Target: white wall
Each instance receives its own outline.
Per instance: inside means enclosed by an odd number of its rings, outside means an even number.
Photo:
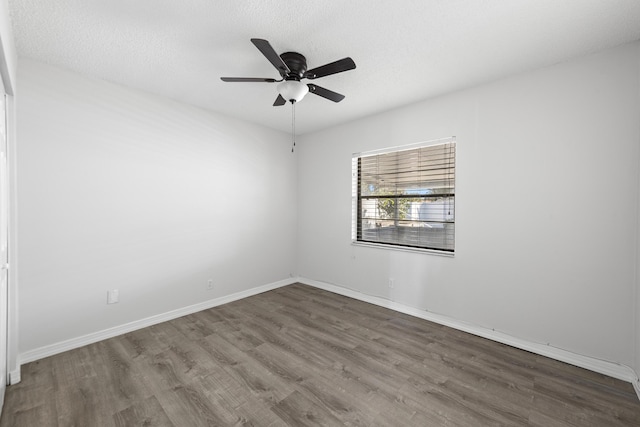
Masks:
[[[299,138],[299,204],[298,271],[302,277],[345,287],[538,343],[549,344],[575,353],[628,365],[640,372],[640,360],[634,354],[639,344],[635,334],[637,239],[638,205],[638,165],[640,142],[639,67],[640,47],[637,43],[421,103]],[[351,205],[351,153],[447,137],[457,136],[456,255],[452,258],[350,245]],[[395,289],[388,289],[388,278],[395,278]]]
[[[30,60],[20,59],[18,89],[19,232],[20,294],[19,307],[20,353],[208,300],[288,278],[295,273],[296,193],[296,156],[291,154],[289,135],[97,80],[90,79]],[[114,288],[120,290],[120,303],[106,305],[107,290]],[[204,290],[208,278],[214,279],[215,290]]]

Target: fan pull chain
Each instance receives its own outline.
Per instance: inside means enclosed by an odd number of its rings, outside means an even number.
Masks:
[[[293,154],[296,143],[295,145],[295,101],[292,100],[291,102],[292,106],[292,147],[291,151]]]

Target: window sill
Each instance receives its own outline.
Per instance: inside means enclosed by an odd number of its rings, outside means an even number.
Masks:
[[[379,249],[406,252],[434,255],[452,258],[456,255],[454,252],[441,251],[433,249],[425,249],[399,246],[380,244],[365,242],[356,241],[352,241],[350,245],[354,246],[375,248]]]

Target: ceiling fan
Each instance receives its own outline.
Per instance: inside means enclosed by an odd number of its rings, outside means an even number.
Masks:
[[[306,79],[312,80],[357,68],[350,56],[322,66],[307,70],[306,58],[301,54],[296,52],[285,52],[279,56],[267,40],[254,38],[250,40],[280,73],[280,80],[269,78],[221,77],[222,82],[253,82],[280,83],[277,87],[279,94],[272,106],[282,106],[289,100],[292,104],[300,101],[309,92],[335,102],[340,102],[345,96],[312,83],[304,84],[299,80]]]

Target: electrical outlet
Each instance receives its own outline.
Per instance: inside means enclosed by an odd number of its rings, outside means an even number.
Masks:
[[[115,290],[109,290],[107,294],[107,304],[113,304],[118,303],[119,299],[119,293],[118,289],[113,289]]]
[[[389,278],[388,283],[388,287],[391,289],[393,289],[395,285],[395,280],[393,278]]]
[[[214,286],[213,281],[212,279],[209,279],[207,283],[207,285],[206,289],[209,290],[213,290]]]

